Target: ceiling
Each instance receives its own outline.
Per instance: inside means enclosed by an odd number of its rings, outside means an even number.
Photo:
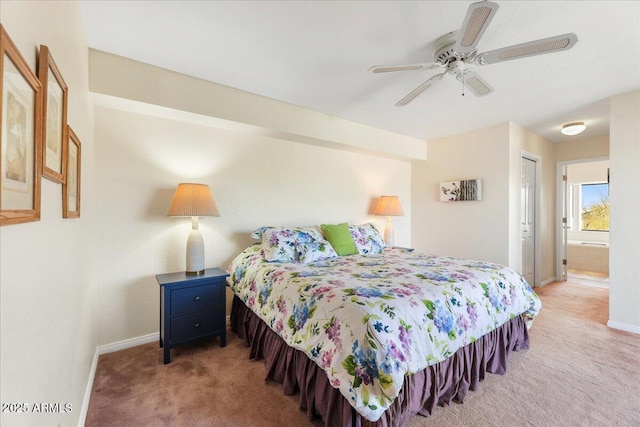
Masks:
[[[423,70],[376,74],[366,71],[373,65],[433,62],[434,40],[445,34],[460,28],[470,1],[128,1],[111,2],[82,0],[81,9],[89,47],[357,122],[409,136],[429,140],[505,122],[510,120],[554,142],[571,140],[558,132],[563,123],[583,120],[589,127],[579,138],[608,134],[608,97],[640,89],[640,1],[497,1],[500,8],[477,46],[481,52],[570,32],[577,34],[579,42],[570,50],[488,65],[472,67],[495,89],[493,93],[479,99],[469,92],[462,96],[462,84],[450,75],[404,107],[395,107],[395,103],[439,70]]]

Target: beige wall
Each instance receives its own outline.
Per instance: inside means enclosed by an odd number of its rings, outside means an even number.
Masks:
[[[554,144],[555,162],[561,162],[574,161],[586,159],[605,158],[609,158],[609,135],[603,135],[599,136],[586,138],[581,138],[560,143]]]
[[[209,184],[222,216],[201,219],[200,226],[205,242],[206,266],[226,268],[235,255],[253,242],[248,235],[261,225],[305,225],[342,222],[357,223],[372,221],[383,231],[384,218],[368,215],[372,200],[382,194],[398,194],[407,216],[393,218],[397,245],[410,246],[411,178],[411,163],[403,161],[309,145],[222,129],[215,127],[98,106],[96,110],[96,135],[99,205],[97,218],[100,225],[97,249],[97,268],[98,298],[100,302],[99,343],[104,344],[158,332],[158,288],[154,274],[185,270],[185,246],[190,226],[189,219],[165,217],[178,182],[199,182]]]
[[[98,340],[101,345],[157,332],[158,288],[154,274],[184,270],[184,250],[190,222],[165,216],[177,183],[194,181],[209,184],[221,211],[221,218],[205,218],[200,223],[206,246],[206,265],[225,268],[238,253],[250,244],[249,234],[257,227],[264,225],[306,225],[330,222],[375,222],[382,231],[385,219],[369,215],[374,199],[383,194],[398,195],[408,215],[394,219],[397,245],[410,246],[411,178],[411,159],[426,159],[426,142],[351,122],[102,52],[90,51],[91,88],[96,104],[96,135],[99,194],[98,297],[102,305],[99,313]]]
[[[611,171],[610,194],[611,211],[610,216],[610,303],[609,326],[640,333],[640,185],[640,100],[640,90],[632,93],[612,97],[610,104],[610,159]]]
[[[537,284],[554,279],[555,234],[554,145],[514,123],[505,123],[499,125],[428,142],[428,160],[424,162],[414,162],[412,177],[412,239],[414,247],[421,251],[502,263],[520,271],[521,264],[520,207],[520,160],[524,152],[536,155],[540,159],[542,187],[540,202],[541,217],[539,234],[541,250],[537,253],[541,260]],[[482,178],[483,192],[482,200],[477,202],[439,202],[438,183],[449,180]]]
[[[412,244],[418,251],[465,258],[485,260],[505,264],[509,264],[509,150],[510,125],[507,123],[428,142],[428,161],[414,162],[412,173]],[[439,183],[444,181],[482,178],[482,200],[465,202],[439,202]]]
[[[588,183],[607,182],[608,177],[607,175],[610,165],[608,160],[604,160],[600,161],[593,161],[584,163],[568,164],[568,183],[571,184]]]
[[[2,412],[0,422],[3,426],[37,426],[76,425],[81,418],[82,404],[96,347],[96,339],[92,318],[97,306],[91,305],[94,286],[95,171],[93,133],[93,110],[88,91],[88,54],[78,4],[74,2],[23,2],[1,1],[0,14],[3,25],[35,73],[37,49],[41,43],[47,45],[69,88],[68,120],[82,142],[82,207],[80,219],[62,219],[61,184],[42,178],[41,221],[2,227],[0,231],[1,341],[0,392],[2,403],[70,403],[73,411],[66,413],[40,413],[14,414]]]

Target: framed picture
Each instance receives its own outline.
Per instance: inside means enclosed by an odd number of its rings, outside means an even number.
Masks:
[[[36,76],[29,68],[27,63],[1,24],[0,27],[0,124],[1,157],[0,166],[0,226],[40,220],[40,181],[42,164],[41,159],[41,127],[42,119],[41,96],[41,85]]]
[[[65,169],[66,179],[63,185],[63,218],[80,218],[81,186],[81,144],[77,136],[70,126],[67,126],[67,133],[68,137],[66,151],[67,151]]]
[[[56,182],[64,183],[66,175],[63,167],[66,153],[67,107],[68,88],[47,46],[41,44],[39,53],[38,72],[38,77],[42,86],[42,104],[43,108],[42,129],[42,157],[43,163],[42,172],[43,176]]]
[[[480,179],[473,179],[469,180],[465,180],[442,182],[440,184],[440,201],[474,201],[481,200],[482,196],[482,187]]]

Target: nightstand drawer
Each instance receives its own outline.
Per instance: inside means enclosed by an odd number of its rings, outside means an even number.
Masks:
[[[170,328],[171,344],[189,340],[224,329],[225,325],[224,313],[219,312],[219,310],[210,310],[177,317],[172,319]]]
[[[173,290],[171,292],[171,315],[177,315],[191,313],[204,310],[212,309],[223,305],[225,296],[224,293],[225,290],[224,283],[218,284],[199,286]]]

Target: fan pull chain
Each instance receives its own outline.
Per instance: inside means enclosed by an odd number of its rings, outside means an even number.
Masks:
[[[462,80],[461,78],[462,84],[462,96],[465,96],[465,91],[464,93],[465,86],[464,81],[465,77],[464,66],[464,62],[462,62],[462,67],[461,65],[462,71]]]

